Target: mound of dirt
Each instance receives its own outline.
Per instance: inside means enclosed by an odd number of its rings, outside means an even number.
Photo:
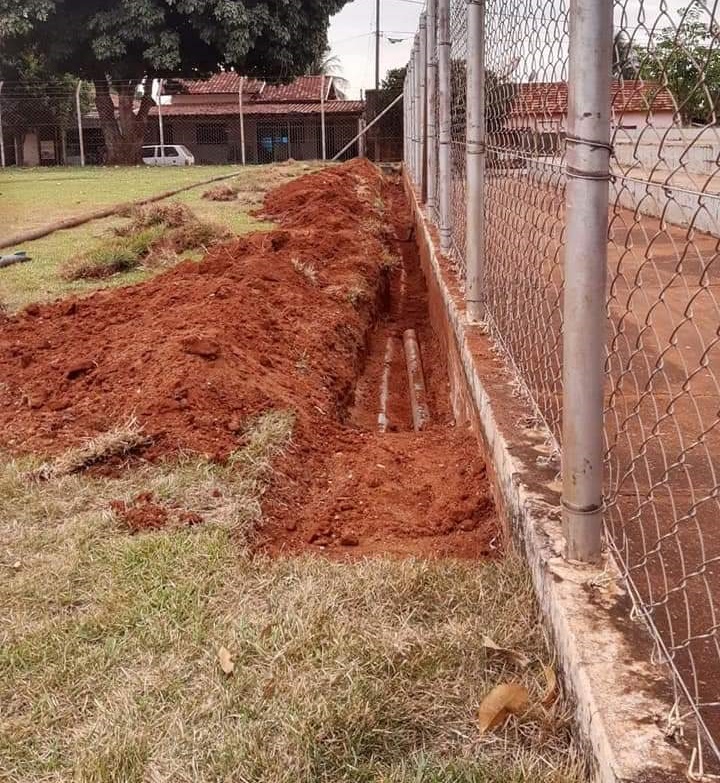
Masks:
[[[381,174],[368,162],[354,162],[283,185],[266,197],[264,211],[279,218],[280,228],[213,248],[201,263],[187,262],[145,283],[48,305],[34,305],[4,323],[0,339],[0,367],[5,403],[0,409],[1,446],[13,452],[56,454],[134,415],[153,443],[143,455],[152,460],[179,452],[196,452],[222,461],[242,443],[237,425],[269,409],[292,408],[298,412],[300,438],[323,427],[316,420],[335,420],[346,404],[384,273],[381,260],[385,247]],[[318,274],[314,285],[296,269],[298,263],[312,265]],[[368,299],[353,298],[352,293],[358,286],[371,293]]]
[[[382,554],[476,557],[494,553],[497,528],[488,483],[473,435],[452,425],[442,351],[429,323],[424,282],[410,234],[409,212],[399,184],[386,181],[373,165],[363,160],[324,169],[284,184],[266,196],[261,213],[278,221],[276,229],[213,247],[201,263],[185,262],[147,282],[48,305],[33,305],[5,321],[0,335],[0,376],[5,404],[0,409],[0,447],[16,453],[60,454],[132,417],[149,441],[140,453],[148,460],[168,459],[179,453],[198,453],[219,461],[243,446],[246,427],[262,412],[282,409],[295,411],[292,445],[278,462],[273,490],[266,495],[263,546],[272,553],[312,550],[347,557]],[[392,373],[394,432],[376,432],[376,400],[386,334],[416,327],[426,363],[434,423],[425,433],[410,432],[405,371],[401,361]],[[200,521],[193,513],[160,504],[145,492],[131,502],[112,505],[119,522],[132,532]]]

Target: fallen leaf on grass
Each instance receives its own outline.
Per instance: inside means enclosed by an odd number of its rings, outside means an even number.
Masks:
[[[545,665],[543,665],[543,670],[546,680],[546,688],[541,700],[542,705],[545,707],[551,706],[556,700],[558,693],[558,685],[557,676],[553,668]]]
[[[217,655],[220,666],[223,672],[228,675],[232,674],[234,670],[234,663],[231,654],[228,649],[223,646],[221,646],[218,651]]]
[[[510,714],[519,715],[525,712],[529,703],[529,694],[525,687],[516,683],[502,683],[491,690],[489,694],[484,698],[478,710],[478,720],[481,734],[502,724]]]
[[[482,646],[486,649],[508,658],[522,668],[526,668],[530,663],[530,659],[518,651],[503,647],[497,644],[494,640],[487,636],[483,636]]]

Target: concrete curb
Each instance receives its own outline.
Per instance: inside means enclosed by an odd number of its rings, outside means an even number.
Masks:
[[[657,783],[686,780],[687,760],[665,737],[660,727],[672,704],[664,670],[650,664],[651,643],[640,627],[629,621],[629,601],[611,561],[601,569],[570,564],[561,557],[563,542],[560,523],[559,489],[555,480],[557,469],[548,458],[547,438],[536,427],[522,427],[524,405],[512,396],[512,380],[495,355],[493,347],[479,326],[467,325],[463,298],[450,266],[436,249],[433,235],[406,175],[403,184],[413,211],[417,240],[428,287],[431,316],[435,330],[445,343],[454,412],[458,420],[472,422],[487,456],[497,503],[503,513],[507,531],[526,556],[545,623],[553,638],[564,683],[574,699],[578,730],[594,762],[594,778],[601,783]]]

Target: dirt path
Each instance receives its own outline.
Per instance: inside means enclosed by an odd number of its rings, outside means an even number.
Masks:
[[[445,363],[429,320],[425,282],[420,267],[409,211],[397,182],[387,190],[399,263],[392,273],[385,307],[369,337],[364,366],[356,384],[346,423],[337,437],[327,444],[325,465],[309,480],[302,504],[291,507],[268,528],[269,548],[274,553],[307,549],[323,551],[332,556],[351,557],[379,554],[474,558],[490,556],[498,551],[496,516],[483,463],[474,437],[469,432],[455,428],[449,404],[449,391]],[[415,329],[420,344],[432,424],[420,433],[413,430],[406,365],[401,337],[405,329]],[[379,431],[378,418],[388,338],[395,339],[389,370],[386,432]]]

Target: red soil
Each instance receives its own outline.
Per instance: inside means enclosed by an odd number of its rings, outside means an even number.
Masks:
[[[149,460],[169,459],[179,453],[199,453],[221,461],[242,445],[244,428],[254,417],[270,409],[293,409],[297,415],[293,444],[281,461],[263,538],[271,552],[321,548],[341,552],[475,556],[489,552],[496,530],[484,468],[473,436],[450,427],[442,359],[427,321],[421,277],[412,242],[407,242],[409,214],[398,185],[389,183],[367,161],[355,161],[289,182],[267,196],[263,212],[277,220],[279,228],[217,247],[200,263],[187,262],[145,283],[57,303],[34,305],[1,323],[0,367],[5,403],[0,409],[0,447],[14,453],[56,454],[135,415],[153,442],[138,455]],[[393,412],[397,432],[378,434],[374,429],[378,376],[386,330],[414,326],[420,335],[436,423],[424,434],[408,432],[409,412],[401,363],[393,372]],[[165,525],[174,513],[143,494],[133,503],[114,510],[132,531]],[[397,301],[400,287],[411,289],[399,310],[385,315],[373,331],[390,294]],[[387,259],[401,251],[404,269],[388,275]]]

